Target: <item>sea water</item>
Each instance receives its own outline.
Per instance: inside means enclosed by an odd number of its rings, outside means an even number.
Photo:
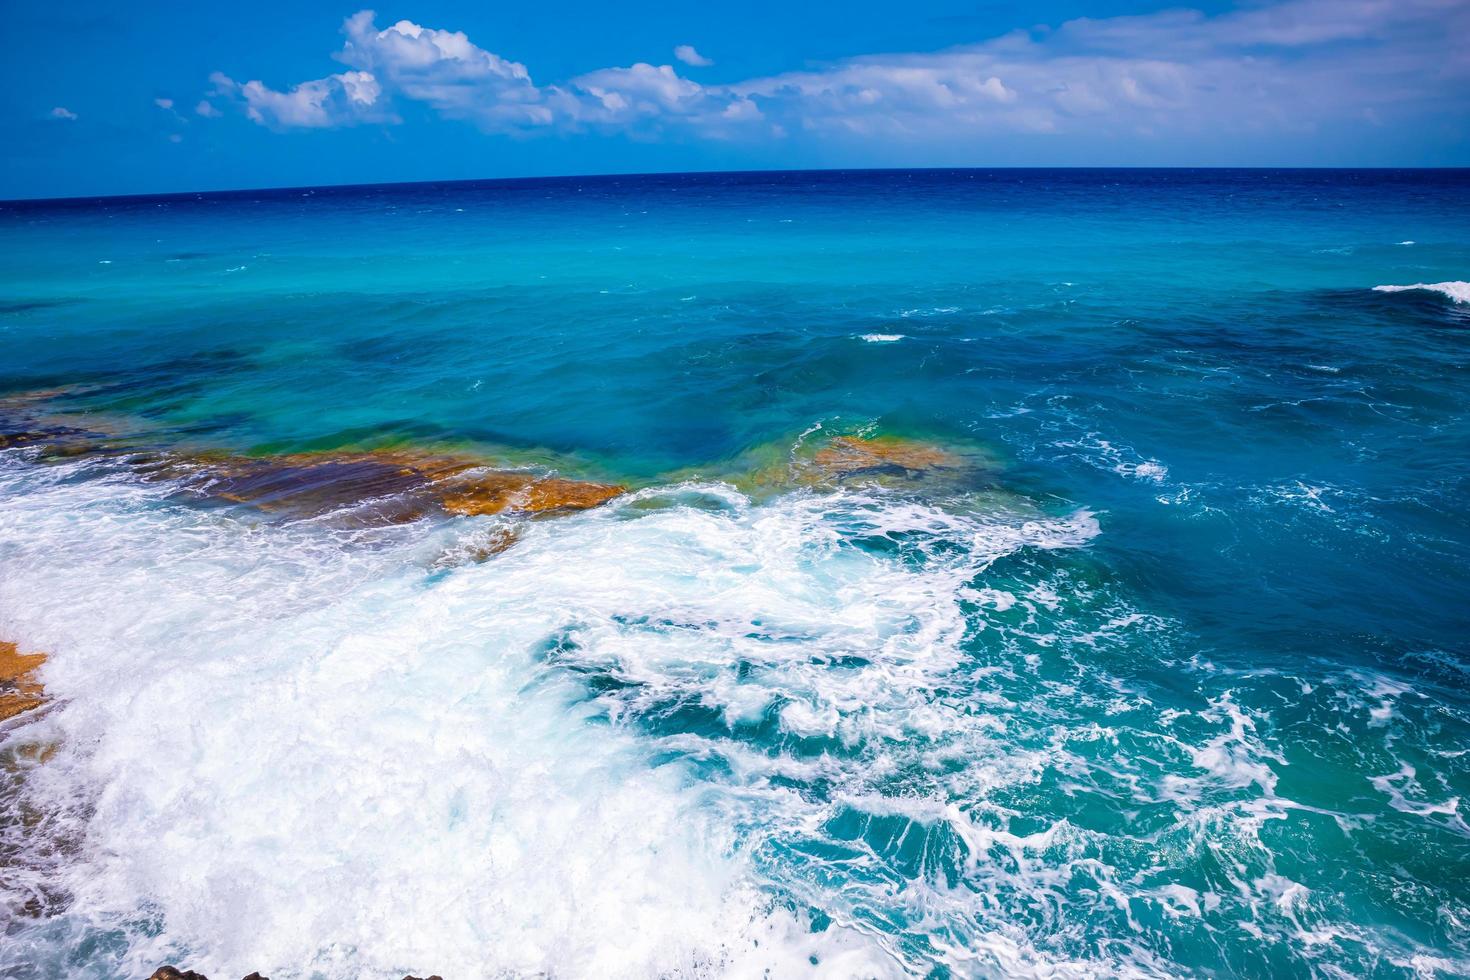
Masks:
[[[0,205],[0,398],[101,430],[141,451],[261,457],[390,446],[460,452],[629,489],[606,506],[544,519],[435,514],[382,523],[223,505],[107,453],[0,449],[0,639],[43,652],[47,709],[5,727],[0,973],[19,978],[142,976],[168,961],[217,977],[768,976],[1444,976],[1470,973],[1470,179],[1466,171],[928,171],[619,177],[314,189]],[[900,437],[978,462],[963,480],[760,480],[814,439]],[[510,547],[481,546],[512,522]]]

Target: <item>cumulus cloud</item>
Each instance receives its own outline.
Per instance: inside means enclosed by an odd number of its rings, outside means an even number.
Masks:
[[[165,110],[169,110],[173,109],[174,103],[172,99],[168,98],[155,98],[154,103],[157,107]]]
[[[1470,46],[1459,43],[1470,31],[1470,5],[1461,0],[1286,0],[1212,16],[1193,10],[1072,21],[940,51],[859,56],[812,69],[704,86],[665,64],[601,68],[555,84],[538,85],[525,65],[476,45],[463,32],[429,28],[404,19],[379,30],[372,10],[355,13],[343,23],[344,44],[334,57],[350,70],[280,90],[216,75],[214,94],[238,103],[250,119],[276,129],[398,121],[393,105],[413,103],[495,133],[605,129],[644,135],[671,133],[726,139],[835,134],[856,139],[954,140],[998,133],[1141,134],[1301,132],[1323,123],[1431,110],[1470,114]],[[710,64],[692,46],[680,45],[674,57],[687,66]]]
[[[194,110],[197,115],[204,118],[216,118],[222,115],[219,109],[205,99],[201,99],[196,105]]]
[[[676,59],[685,64],[695,67],[707,67],[715,64],[712,60],[703,56],[691,45],[684,44],[675,47],[674,52]]]
[[[381,105],[382,87],[372,73],[365,71],[348,71],[300,83],[287,90],[274,90],[257,79],[241,84],[218,72],[211,76],[217,95],[231,99],[241,104],[247,117],[258,124],[279,129],[304,128],[331,128],[373,121],[396,121]]]
[[[553,121],[554,112],[547,104],[547,94],[534,85],[524,65],[503,58],[471,43],[464,33],[427,28],[404,19],[383,30],[376,30],[373,11],[365,10],[349,17],[342,28],[347,40],[335,57],[367,77],[378,79],[392,91],[409,100],[425,103],[446,117],[474,120],[494,129],[547,125]]]
[[[74,121],[78,118],[77,114],[65,107],[57,106],[50,111],[49,116],[55,119],[69,121]]]

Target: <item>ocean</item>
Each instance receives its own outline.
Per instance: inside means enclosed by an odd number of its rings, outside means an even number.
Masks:
[[[142,977],[166,962],[219,978],[475,977],[1470,976],[1470,213],[1470,170],[962,170],[708,174],[418,184],[0,203],[0,641],[47,656],[33,678],[45,701],[0,724],[0,974],[17,979]]]

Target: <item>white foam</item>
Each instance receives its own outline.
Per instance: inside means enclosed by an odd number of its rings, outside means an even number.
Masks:
[[[860,339],[866,342],[873,343],[893,343],[905,339],[905,335],[899,334],[887,334],[871,333],[862,335]]]
[[[818,815],[800,796],[768,786],[771,758],[749,753],[751,784],[724,790],[692,779],[687,763],[660,763],[673,743],[627,725],[650,706],[695,700],[738,721],[781,703],[780,724],[791,736],[851,739],[994,729],[934,697],[959,659],[964,585],[989,562],[1016,549],[1085,545],[1099,530],[1085,511],[1063,520],[963,517],[920,504],[851,494],[796,494],[759,507],[725,486],[674,488],[723,496],[729,509],[639,508],[655,491],[574,518],[528,525],[518,545],[484,564],[435,572],[432,559],[479,521],[346,532],[308,523],[262,526],[166,503],[167,487],[116,479],[73,481],[74,465],[40,468],[0,459],[0,634],[51,652],[44,681],[60,705],[44,723],[61,748],[32,781],[41,804],[89,807],[82,850],[59,875],[74,900],[62,916],[42,924],[58,957],[112,929],[124,938],[104,972],[139,976],[172,959],[211,975],[492,975],[897,975],[913,965],[862,926],[839,895],[820,896],[835,924],[814,934],[802,914],[777,907],[749,853],[771,826],[796,827]],[[974,938],[989,959],[1037,969],[1046,959],[1018,935]],[[893,534],[919,540],[916,553],[886,557],[854,543]],[[1029,774],[1035,760],[1014,752],[985,771],[995,781]],[[963,555],[925,552],[924,537],[971,545]],[[595,674],[617,680],[610,692],[593,698],[582,679]],[[683,758],[697,758],[698,737],[679,735]]]
[[[1470,304],[1470,283],[1462,281],[1448,281],[1437,283],[1416,283],[1408,285],[1378,285],[1373,287],[1374,291],[1393,293],[1400,292],[1418,290],[1437,292],[1460,304]]]
[[[1159,460],[1142,456],[1130,447],[1117,445],[1095,432],[1090,432],[1078,439],[1061,441],[1055,444],[1060,447],[1081,450],[1088,462],[1107,468],[1124,477],[1157,484],[1166,482],[1169,472],[1168,467]]]
[[[951,306],[923,308],[913,308],[900,311],[899,316],[904,318],[941,316],[955,313],[959,311],[959,307]]]

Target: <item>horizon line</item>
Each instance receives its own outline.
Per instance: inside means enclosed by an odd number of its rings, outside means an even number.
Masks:
[[[495,177],[384,181],[307,185],[278,185],[119,194],[91,194],[44,197],[0,198],[0,208],[15,205],[38,205],[93,202],[171,199],[198,199],[207,197],[300,191],[337,191],[441,185],[471,185],[525,183],[537,181],[605,180],[630,178],[820,174],[897,174],[991,172],[1000,171],[1139,171],[1330,172],[1425,172],[1470,171],[1470,166],[1308,166],[1142,165],[1087,166],[1083,165],[1004,165],[997,166],[861,167],[776,168],[752,168],[723,170],[657,171],[550,174]]]

